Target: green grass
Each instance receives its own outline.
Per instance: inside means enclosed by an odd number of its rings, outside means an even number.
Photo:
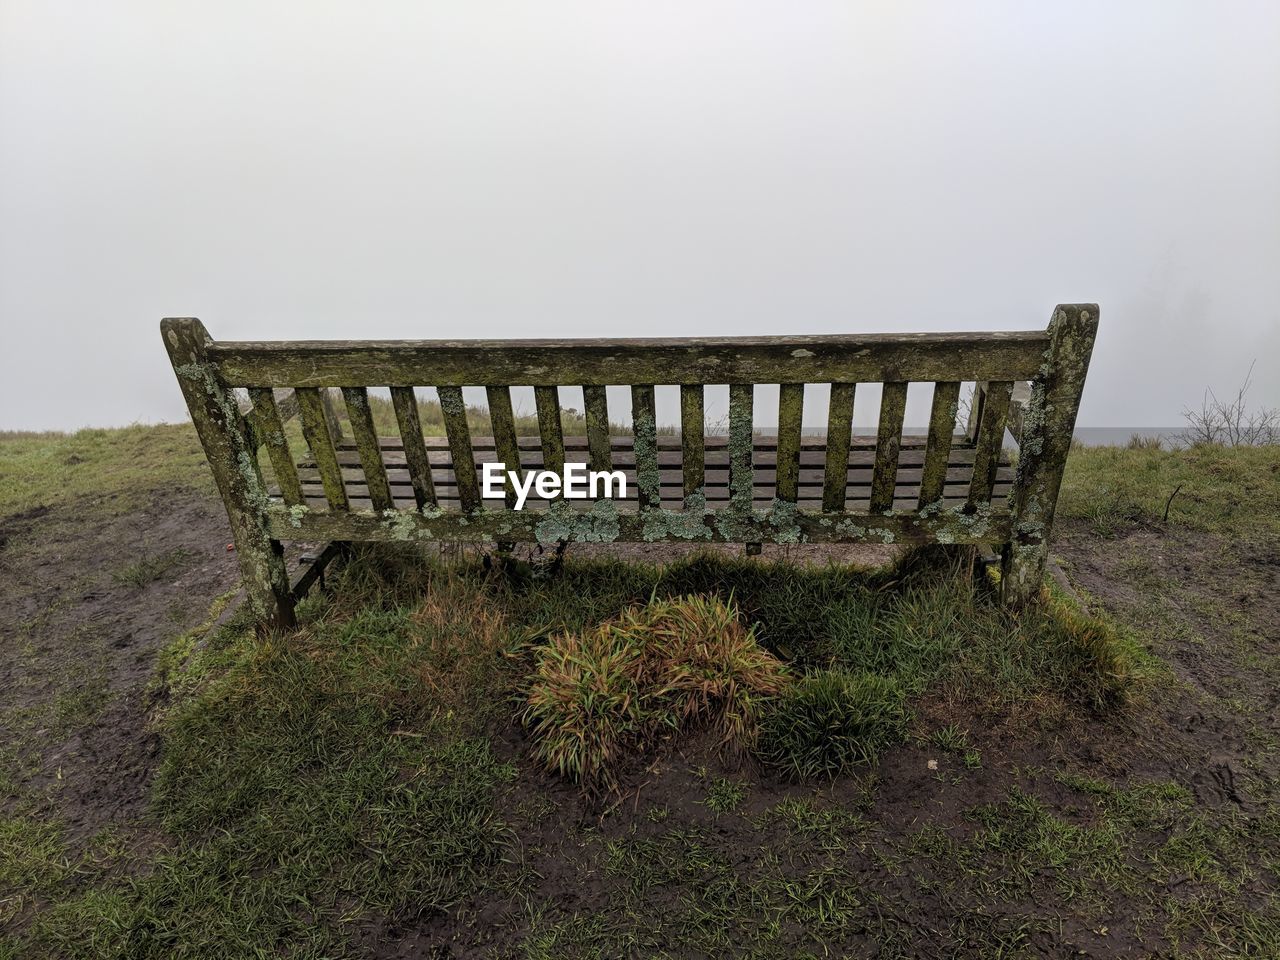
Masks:
[[[220,666],[190,665],[205,677],[188,698],[173,703],[162,721],[167,751],[155,785],[155,803],[171,843],[144,874],[72,896],[41,915],[32,930],[37,949],[54,956],[253,956],[262,943],[289,943],[292,956],[330,956],[352,912],[443,909],[482,884],[507,850],[506,830],[495,814],[492,795],[515,771],[495,758],[487,740],[468,734],[458,718],[442,715],[427,695],[427,669],[438,662],[426,650],[445,643],[439,632],[420,623],[415,627],[371,613],[332,626],[320,641],[298,636],[287,643],[258,644],[245,631],[222,631],[199,656]],[[401,630],[417,629],[417,641],[405,649]]]
[[[921,697],[938,683],[981,699],[986,711],[1029,697],[1085,708],[1093,702],[1090,659],[1073,650],[1070,630],[1045,643],[1044,628],[1056,614],[1015,620],[947,570],[853,576],[846,570],[702,559],[665,568],[615,563],[568,563],[561,578],[533,585],[493,580],[472,564],[449,568],[396,550],[372,551],[337,578],[337,596],[302,604],[303,629],[288,638],[257,640],[245,629],[226,627],[199,642],[207,626],[177,639],[159,666],[169,704],[157,721],[166,746],[154,786],[154,809],[169,841],[143,872],[65,890],[44,871],[30,871],[16,882],[26,900],[49,899],[20,942],[22,956],[252,956],[260,943],[286,944],[290,956],[318,957],[340,952],[363,918],[447,909],[474,895],[506,897],[520,884],[510,807],[501,798],[520,768],[495,756],[487,730],[510,719],[537,651],[560,631],[588,629],[630,604],[690,594],[743,598],[743,615],[763,641],[806,662],[874,670],[884,683]],[[767,944],[784,945],[783,929],[802,924],[812,935],[811,947],[851,929],[866,902],[833,863],[796,870],[772,863],[763,847],[757,882],[719,866],[713,843],[681,826],[668,838],[617,847],[615,867],[636,870],[631,887],[681,885],[681,905],[658,926],[684,932],[708,951],[725,950],[723,916],[761,898],[762,911],[749,925]],[[533,919],[527,955],[577,944],[646,942],[632,915],[609,920]],[[776,814],[825,857],[837,856],[831,832],[851,821],[791,808]],[[711,779],[701,801],[714,816],[736,817],[747,792],[738,780]],[[41,857],[55,855],[46,836]]]
[[[1265,447],[1197,447],[1182,450],[1130,449],[1115,447],[1074,447],[1069,457],[1059,507],[1059,516],[1087,520],[1096,533],[1107,538],[1137,523],[1161,523],[1168,503],[1170,525],[1256,541],[1280,537],[1280,446]]]
[[[193,427],[189,424],[137,426],[115,429],[86,429],[71,433],[0,432],[0,460],[4,465],[4,483],[0,484],[0,517],[42,507],[80,502],[86,513],[122,514],[152,500],[159,490],[171,495],[180,490],[196,490],[212,495],[214,485]]]
[[[895,679],[841,669],[815,671],[782,691],[773,709],[763,717],[758,753],[767,765],[787,778],[797,780],[831,779],[856,765],[874,762],[885,748],[902,741],[907,721],[903,688]]]
[[[487,576],[476,565],[424,562],[410,549],[368,549],[336,578],[334,596],[305,601],[297,635],[259,640],[237,623],[214,631],[209,621],[175,640],[156,666],[154,730],[163,744],[152,800],[154,841],[135,852],[125,830],[82,842],[44,807],[25,802],[0,821],[0,958],[358,956],[372,929],[388,937],[445,913],[462,955],[483,955],[490,904],[500,904],[515,958],[662,955],[822,957],[842,949],[885,956],[1033,957],[1070,920],[1093,931],[1116,926],[1115,897],[1152,951],[1194,958],[1280,956],[1280,915],[1272,895],[1280,881],[1280,809],[1265,769],[1254,770],[1249,809],[1209,808],[1176,782],[1115,779],[1093,768],[1004,770],[989,760],[990,734],[1053,740],[1087,718],[1130,724],[1158,669],[1136,633],[1056,595],[1045,609],[1013,617],[956,571],[930,566],[866,573],[706,557],[668,567],[570,560],[559,577],[528,583]],[[982,802],[946,820],[912,812],[908,823],[885,823],[874,766],[856,762],[831,785],[786,788],[755,766],[687,773],[688,795],[655,803],[642,789],[606,814],[576,822],[511,728],[538,653],[557,635],[590,631],[628,607],[695,595],[733,603],[760,643],[802,675],[857,672],[900,690],[907,709],[944,720],[903,749],[964,758],[956,775],[989,785]],[[1159,519],[1172,486],[1183,482],[1169,525],[1223,536],[1275,537],[1275,453],[1254,451],[1142,451],[1073,451],[1062,510],[1110,535]],[[189,426],[0,439],[16,482],[0,486],[5,512],[76,502],[88,510],[124,510],[163,489],[211,489]],[[35,723],[71,730],[90,721],[107,690],[80,681],[106,651],[88,650],[76,671],[54,677],[47,708],[11,728],[19,737]],[[545,891],[543,876],[567,876],[596,893],[570,906]],[[0,790],[22,791],[26,761],[0,744]],[[1206,600],[1167,611],[1159,630],[1223,612]],[[1144,592],[1172,589],[1151,567],[1134,562]],[[38,621],[22,628],[16,654],[39,640]],[[145,582],[151,571],[123,567],[119,575]],[[673,742],[670,765],[686,766]],[[924,775],[928,790],[952,788]],[[1242,658],[1251,639],[1239,625]]]
[[[711,810],[717,813],[727,813],[735,811],[747,797],[747,789],[743,783],[724,777],[717,777],[707,787],[706,796],[702,802]]]

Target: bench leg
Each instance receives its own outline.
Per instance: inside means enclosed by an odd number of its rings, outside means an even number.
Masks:
[[[290,629],[296,626],[293,595],[290,589],[282,544],[276,540],[267,540],[263,543],[236,544],[249,605],[259,619],[259,629]]]
[[[1043,589],[1048,549],[1047,543],[1041,542],[1027,545],[1006,544],[1002,551],[1001,574],[1001,598],[1005,604],[1015,609],[1020,609],[1038,600]]]

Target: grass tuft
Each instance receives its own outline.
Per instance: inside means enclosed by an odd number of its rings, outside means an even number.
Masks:
[[[142,587],[165,578],[171,573],[191,563],[196,557],[195,552],[185,548],[176,548],[154,555],[146,555],[115,572],[112,579],[125,586]]]
[[[785,690],[762,720],[758,749],[759,758],[786,778],[794,780],[830,779],[857,764],[875,761],[884,748],[903,739],[907,718],[903,689],[896,681],[873,674],[836,670],[814,672]]]
[[[694,726],[712,728],[729,749],[743,749],[753,742],[761,701],[782,689],[787,675],[782,663],[758,645],[753,631],[741,625],[735,607],[716,598],[692,596],[658,601],[624,611],[620,616],[584,633],[561,633],[539,652],[523,718],[536,739],[535,755],[546,767],[583,785],[590,792],[614,786],[621,763]]]

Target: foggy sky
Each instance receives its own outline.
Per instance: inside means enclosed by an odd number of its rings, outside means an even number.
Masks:
[[[216,338],[657,336],[1043,328],[1056,302],[1099,301],[1103,321],[1080,421],[1090,426],[1173,426],[1207,386],[1233,388],[1256,357],[1254,401],[1280,405],[1280,3],[1269,2],[933,3],[636,2],[123,3],[0,0],[0,370],[6,394],[0,428],[68,428],[181,418],[186,414],[156,328],[163,315],[200,316]]]

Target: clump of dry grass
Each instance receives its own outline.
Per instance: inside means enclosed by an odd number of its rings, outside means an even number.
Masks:
[[[535,755],[548,768],[581,784],[589,792],[616,787],[616,774],[622,763],[695,726],[716,731],[726,749],[743,750],[755,740],[761,702],[781,691],[788,677],[785,667],[757,643],[753,630],[743,626],[733,605],[713,597],[687,596],[631,608],[588,632],[560,634],[539,651],[523,718],[536,739]]]

